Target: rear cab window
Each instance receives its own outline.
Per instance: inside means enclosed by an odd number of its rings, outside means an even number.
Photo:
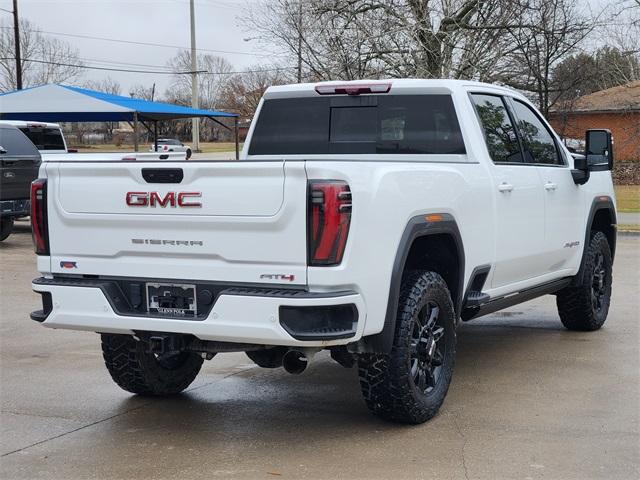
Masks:
[[[20,130],[31,140],[38,150],[44,151],[45,150],[66,150],[66,148],[61,130],[57,128],[34,126],[29,126],[25,127],[19,127]]]
[[[260,111],[249,147],[249,155],[324,154],[465,154],[466,152],[459,124],[451,96],[447,94],[424,94],[420,95],[370,95],[266,99]]]

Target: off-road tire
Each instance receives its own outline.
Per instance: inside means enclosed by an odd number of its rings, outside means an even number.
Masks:
[[[13,230],[14,223],[14,219],[10,217],[2,217],[0,220],[0,241],[3,241],[10,236]]]
[[[142,395],[161,396],[178,394],[188,387],[196,377],[203,363],[203,359],[199,354],[191,352],[183,352],[169,358],[160,360],[155,354],[148,352],[147,342],[136,340],[131,335],[109,334],[101,334],[103,357],[107,368],[113,380],[123,389],[129,392]]]
[[[358,356],[359,375],[362,393],[368,408],[375,414],[385,419],[404,423],[417,424],[425,422],[435,416],[442,404],[447,393],[451,381],[455,360],[456,335],[455,328],[455,313],[451,296],[446,283],[438,273],[418,271],[409,274],[403,279],[399,300],[393,345],[389,354],[362,354]],[[416,385],[412,371],[412,337],[417,319],[426,306],[435,303],[439,310],[438,324],[445,330],[442,338],[445,351],[442,355],[438,379],[430,391],[421,391]]]
[[[284,355],[287,351],[287,347],[273,347],[260,350],[247,351],[246,354],[255,364],[263,368],[268,368],[270,369],[282,367],[282,360]]]
[[[567,329],[577,331],[594,331],[600,329],[606,320],[610,304],[612,283],[612,259],[610,247],[606,237],[602,232],[596,231],[591,234],[589,243],[584,253],[584,262],[580,278],[576,278],[573,284],[558,292],[556,300],[559,315],[563,324]],[[601,292],[601,296],[595,294],[595,289]],[[602,278],[603,286],[600,285],[600,278]]]

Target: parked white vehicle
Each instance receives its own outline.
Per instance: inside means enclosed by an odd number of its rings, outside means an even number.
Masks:
[[[165,152],[185,152],[187,161],[191,157],[192,153],[191,147],[183,143],[177,139],[159,138],[157,141],[158,147],[158,151]],[[152,144],[148,150],[152,152],[155,151],[155,145]]]
[[[68,153],[68,149],[65,138],[60,125],[56,123],[33,121],[11,120],[0,120],[0,124],[5,124],[15,126],[25,134],[33,143],[40,152],[50,154]]]
[[[0,120],[0,124],[8,124],[16,127],[24,133],[34,144],[41,154],[43,162],[52,161],[85,161],[114,161],[118,160],[133,161],[165,160],[169,161],[184,160],[188,158],[184,151],[162,151],[158,153],[124,152],[78,153],[74,150],[68,149],[66,139],[62,129],[59,124],[55,123],[13,120]],[[61,158],[60,154],[68,154]]]
[[[241,161],[153,163],[45,161],[33,189],[36,220],[33,227],[40,278],[33,280],[33,289],[42,295],[43,309],[32,313],[32,318],[47,327],[100,332],[105,363],[116,384],[137,394],[166,395],[181,392],[195,379],[203,361],[221,352],[244,351],[259,366],[300,373],[318,350],[329,349],[333,358],[346,367],[358,364],[363,395],[372,412],[392,420],[418,424],[434,416],[444,400],[453,374],[457,324],[547,294],[555,294],[561,322],[570,330],[598,330],[605,322],[610,302],[616,235],[616,210],[611,176],[612,140],[608,130],[588,131],[586,158],[574,159],[551,128],[524,96],[505,88],[463,80],[389,80],[290,85],[267,89],[247,137]]]

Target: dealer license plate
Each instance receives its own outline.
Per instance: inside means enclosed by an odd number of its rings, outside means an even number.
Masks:
[[[157,283],[146,283],[147,303],[147,312],[166,316],[192,318],[197,316],[197,312],[196,289],[195,285],[187,284]]]

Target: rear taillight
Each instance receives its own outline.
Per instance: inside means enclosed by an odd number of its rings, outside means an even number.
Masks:
[[[308,213],[308,260],[310,266],[328,266],[341,264],[349,231],[352,207],[351,192],[347,183],[342,181],[333,181],[311,180],[309,184]]]
[[[31,183],[30,212],[32,228],[32,235],[36,254],[41,255],[49,255],[49,244],[47,218],[47,184],[46,179],[37,179]]]

